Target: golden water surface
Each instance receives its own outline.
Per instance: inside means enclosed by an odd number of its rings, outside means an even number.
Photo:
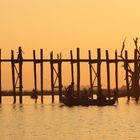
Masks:
[[[51,104],[51,100],[49,96],[44,99],[45,103],[40,105],[40,100],[36,105],[29,97],[25,97],[23,105],[18,104],[14,105],[12,103],[12,98],[4,97],[2,106],[0,104],[0,140],[32,140],[30,139],[37,140],[60,140],[64,139],[69,140],[86,140],[84,139],[91,140],[95,139],[98,140],[125,140],[123,139],[129,140],[133,140],[140,139],[140,105],[132,101],[127,105],[127,99],[123,98],[119,100],[119,104],[116,106],[96,107],[98,106],[81,107],[83,106],[73,107],[67,107],[63,105],[58,103],[58,99],[54,104]]]

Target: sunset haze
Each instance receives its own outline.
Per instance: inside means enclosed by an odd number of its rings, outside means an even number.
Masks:
[[[11,58],[11,49],[15,50],[15,55],[20,45],[24,51],[23,58],[32,58],[32,50],[35,49],[39,58],[40,48],[44,49],[44,58],[49,58],[50,51],[54,51],[55,57],[57,53],[62,52],[63,58],[70,58],[69,51],[73,50],[75,57],[76,55],[76,48],[79,47],[80,48],[81,58],[88,58],[88,50],[92,50],[92,57],[97,58],[96,51],[97,48],[101,48],[102,52],[102,57],[106,58],[105,57],[105,50],[108,49],[111,58],[115,58],[114,53],[116,49],[120,52],[123,40],[126,38],[126,48],[129,52],[130,56],[133,57],[133,52],[134,47],[133,40],[134,37],[140,37],[140,17],[139,19],[140,11],[140,0],[116,0],[110,0],[106,1],[98,0],[42,0],[26,0],[22,1],[18,0],[0,0],[0,47],[2,50],[2,58]],[[32,64],[23,64],[24,70],[24,77],[23,81],[25,89],[32,89],[32,85],[31,81],[33,80],[32,70],[33,72]],[[3,86],[4,89],[11,89],[11,84],[6,81],[10,82],[11,76],[11,65],[6,65],[4,64],[2,70],[3,76],[2,78],[4,79]],[[81,85],[88,85],[89,81],[88,64],[86,66],[82,66],[82,72],[88,74],[83,76],[82,80]],[[70,71],[70,66],[67,68],[64,64],[63,73],[64,73],[63,80],[66,85],[70,83],[70,75],[69,78],[65,78]],[[46,83],[45,88],[49,88],[49,83],[47,77],[51,77],[48,75],[49,71],[49,65],[47,64],[46,76],[44,80]],[[106,76],[104,71],[103,78],[103,85],[106,85],[105,78]],[[110,73],[113,77],[114,71]],[[112,82],[112,86],[114,86],[114,82]],[[122,81],[125,77],[122,76]],[[121,81],[121,85],[124,83]]]

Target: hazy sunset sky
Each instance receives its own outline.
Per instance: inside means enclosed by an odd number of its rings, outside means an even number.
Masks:
[[[105,0],[107,1],[99,0],[0,0],[0,46],[2,50],[2,57],[10,58],[10,50],[13,49],[17,51],[18,46],[22,46],[24,53],[25,58],[32,58],[32,50],[35,49],[39,52],[39,48],[43,48],[45,53],[44,57],[49,57],[49,52],[53,50],[56,53],[61,51],[64,58],[69,57],[69,49],[75,50],[78,46],[81,50],[81,57],[84,58],[89,57],[87,52],[90,48],[92,51],[95,58],[96,56],[96,48],[101,48],[103,54],[107,48],[110,52],[111,57],[114,57],[114,52],[116,48],[120,51],[122,42],[126,36],[127,38],[126,42],[127,46],[126,49],[130,50],[130,53],[133,53],[133,43],[132,41],[133,37],[140,37],[140,0]],[[4,88],[8,88],[11,86],[5,83],[4,84]],[[30,70],[29,66],[25,66],[25,71]],[[28,82],[23,82],[25,83],[25,87],[29,88],[28,86]],[[88,77],[86,82],[82,84],[88,84]],[[9,78],[2,78],[6,81]],[[2,69],[6,69],[6,65],[5,67]],[[86,69],[83,71],[87,71]]]

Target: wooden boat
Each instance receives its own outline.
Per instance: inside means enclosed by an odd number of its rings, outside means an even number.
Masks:
[[[85,106],[96,106],[94,105],[99,106],[108,106],[106,105],[110,106],[115,104],[115,98],[108,100],[110,99],[106,100],[108,99],[102,100],[93,99],[85,98],[87,99],[75,98],[71,98],[73,97],[69,98],[63,95],[61,98],[61,102],[66,105],[69,106],[76,106],[80,105]]]

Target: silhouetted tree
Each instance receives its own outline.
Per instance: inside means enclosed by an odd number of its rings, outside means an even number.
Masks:
[[[139,90],[140,92],[140,87],[139,83],[140,77],[140,60],[139,62],[140,58],[140,49],[138,49],[138,38],[134,38],[136,39],[133,39],[135,47],[134,50],[135,54],[134,52],[134,68],[132,71],[130,64],[128,63],[126,63],[124,56],[123,57],[125,45],[125,41],[124,39],[120,55],[119,57],[123,59],[124,61],[124,66],[123,64],[124,69],[128,71],[128,74],[130,81],[129,81],[130,95],[136,98],[136,100],[138,100],[140,95]]]

